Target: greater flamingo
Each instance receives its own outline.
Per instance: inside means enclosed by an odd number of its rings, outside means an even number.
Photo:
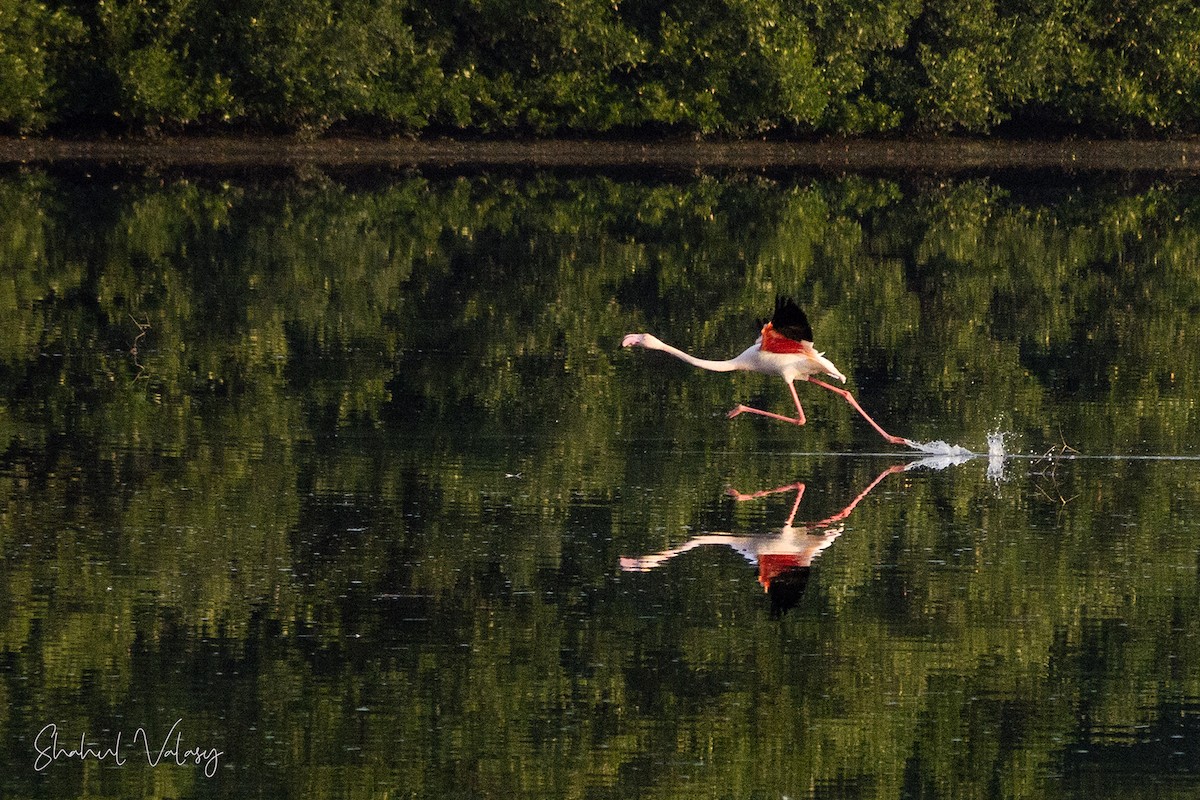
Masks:
[[[804,313],[791,298],[778,297],[772,320],[762,326],[761,333],[753,345],[734,358],[726,360],[708,360],[698,358],[665,343],[649,333],[626,334],[622,342],[623,347],[639,346],[647,349],[663,351],[698,368],[717,372],[750,371],[779,376],[784,379],[795,403],[797,414],[794,418],[740,404],[728,413],[729,419],[748,412],[798,425],[805,424],[806,418],[794,384],[795,380],[805,380],[841,396],[886,440],[893,444],[919,448],[918,443],[889,433],[873,420],[848,391],[812,377],[818,374],[827,374],[845,383],[846,378],[834,364],[814,349],[812,329]]]

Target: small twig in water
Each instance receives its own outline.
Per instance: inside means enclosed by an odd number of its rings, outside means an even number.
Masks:
[[[145,370],[145,366],[139,361],[139,353],[138,342],[146,336],[146,333],[151,327],[148,317],[146,322],[140,322],[130,313],[131,319],[139,331],[132,343],[129,351],[133,358],[133,363],[139,369],[134,379],[135,381],[144,376]]]
[[[1078,455],[1079,451],[1068,444],[1060,429],[1060,444],[1052,447],[1039,459],[1038,463],[1048,462],[1049,468],[1042,471],[1039,475],[1049,478],[1055,496],[1053,496],[1040,484],[1035,485],[1039,492],[1048,500],[1065,506],[1079,495],[1073,495],[1069,498],[1064,497],[1057,479],[1057,469],[1059,462],[1073,455]]]
[[[1049,460],[1054,461],[1066,457],[1067,453],[1078,455],[1079,451],[1067,444],[1065,437],[1060,428],[1060,444],[1049,449],[1043,457],[1044,460]]]

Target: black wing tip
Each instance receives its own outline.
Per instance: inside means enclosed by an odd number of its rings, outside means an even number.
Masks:
[[[777,295],[774,314],[771,321],[772,326],[775,330],[793,340],[813,342],[812,328],[805,314],[790,296]]]

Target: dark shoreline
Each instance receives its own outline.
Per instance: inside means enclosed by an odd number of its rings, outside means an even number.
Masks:
[[[226,137],[169,137],[74,140],[0,137],[0,163],[8,165],[45,165],[77,162],[153,166],[339,166],[372,165],[400,167],[639,167],[681,169],[713,168],[750,169],[795,168],[829,171],[904,170],[943,172],[1002,169],[1136,172],[1147,171],[1192,174],[1200,172],[1200,140],[1146,141],[1075,140],[1046,142],[946,138],[920,141],[897,140],[829,139],[809,142],[664,140],[660,141],[542,140],[377,139],[341,137],[306,140],[289,137],[230,136]]]

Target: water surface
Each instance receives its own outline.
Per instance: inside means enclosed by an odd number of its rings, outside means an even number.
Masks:
[[[0,370],[0,795],[19,797],[1192,797],[1200,790],[1199,394],[1200,208],[1192,180],[1012,173],[968,177],[556,172],[128,172],[99,168],[9,171],[0,178]],[[778,293],[793,294],[809,312],[818,346],[850,377],[847,386],[890,432],[985,454],[937,463],[883,441],[839,397],[802,385],[805,427],[724,413],[741,402],[786,413],[791,400],[777,378],[699,372],[662,354],[620,349],[622,334],[645,330],[701,356],[729,358],[750,343]],[[1000,432],[1004,458],[985,456]]]

